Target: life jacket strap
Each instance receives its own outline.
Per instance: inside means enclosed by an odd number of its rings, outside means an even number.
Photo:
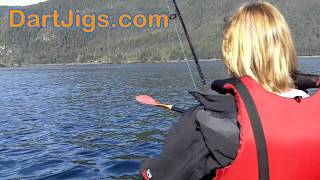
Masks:
[[[270,177],[269,172],[269,165],[268,154],[265,136],[261,122],[260,116],[259,115],[255,104],[253,99],[248,90],[241,80],[234,82],[233,84],[242,98],[246,108],[250,121],[254,136],[256,147],[258,163],[259,176],[259,180],[269,180]]]

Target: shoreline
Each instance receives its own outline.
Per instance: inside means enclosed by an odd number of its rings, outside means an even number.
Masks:
[[[149,64],[168,63],[182,63],[186,61],[184,60],[169,60],[165,61],[151,61],[147,62],[135,61],[129,61],[118,63],[109,63],[97,62],[79,63],[65,63],[47,64],[32,64],[14,65],[8,65],[0,64],[0,68],[20,67],[30,67],[49,66],[71,66],[80,65],[78,66],[85,65],[114,65],[119,64],[117,65],[124,64]],[[320,55],[313,55],[311,56],[298,56],[298,58],[312,59],[313,58],[320,58]],[[214,58],[212,59],[200,59],[199,62],[206,62],[222,60],[220,59]],[[188,60],[188,62],[194,62],[194,60]]]
[[[300,58],[320,58],[320,55],[313,55],[311,56],[297,56]]]
[[[131,64],[151,64],[170,63],[180,63],[187,62],[184,60],[170,60],[166,61],[152,61],[148,62],[134,61],[128,61],[120,63],[109,63],[97,62],[79,63],[65,63],[47,64],[32,64],[14,65],[7,65],[9,66],[4,65],[0,66],[0,68],[20,67],[30,67],[49,66],[71,66],[80,65],[78,66],[85,65],[112,65]],[[217,61],[221,59],[201,59],[203,60],[199,60],[199,62],[204,62]],[[194,62],[194,60],[188,60],[188,62]]]

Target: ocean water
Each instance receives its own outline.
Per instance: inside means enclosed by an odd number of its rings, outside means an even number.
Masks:
[[[11,68],[0,68],[0,179],[139,179],[138,173],[141,162],[144,158],[159,156],[169,129],[179,119],[179,114],[139,104],[135,100],[135,96],[142,94],[148,94],[166,103],[172,103],[182,108],[189,108],[197,104],[188,92],[194,89],[186,63],[163,63],[157,64],[103,65],[58,65]],[[226,77],[222,62],[201,62],[208,83],[212,80]],[[301,59],[300,68],[306,72],[320,74],[320,59]],[[192,64],[191,70],[196,82],[200,86],[198,76],[195,68]]]

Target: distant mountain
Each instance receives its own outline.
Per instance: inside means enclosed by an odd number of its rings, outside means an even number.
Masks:
[[[26,64],[59,63],[78,63],[97,62],[112,63],[164,61],[178,59],[183,59],[183,54],[179,45],[177,34],[174,30],[171,22],[170,28],[166,29],[122,29],[110,30],[98,28],[94,33],[86,33],[79,29],[56,29],[51,26],[47,28],[32,29],[24,28],[8,28],[8,9],[17,7],[0,7],[0,12],[2,15],[2,20],[5,24],[0,25],[0,64]],[[223,17],[231,15],[245,1],[241,0],[225,0],[221,1],[207,0],[177,0],[186,23],[198,55],[201,59],[214,58],[219,58],[221,55],[221,48],[223,21]],[[173,8],[170,0],[166,0],[162,1],[158,0],[48,0],[50,1],[22,8],[27,12],[31,12],[39,14],[46,14],[51,12],[55,9],[59,11],[63,15],[62,19],[66,19],[67,11],[70,9],[79,10],[81,14],[93,13],[98,14],[104,12],[114,16],[124,13],[137,14],[142,12],[146,14],[152,14],[169,13],[166,1]],[[296,47],[298,51],[299,55],[311,55],[320,54],[320,0],[272,0],[270,2],[276,5],[284,14],[287,19],[292,31]],[[191,57],[182,29],[178,26],[186,50],[190,59]]]

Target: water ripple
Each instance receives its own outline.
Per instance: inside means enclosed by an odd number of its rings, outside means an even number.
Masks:
[[[66,66],[48,66],[0,69],[0,124],[0,179],[139,179],[138,172],[142,159],[159,155],[168,131],[180,115],[158,109],[138,104],[133,98],[138,94],[149,94],[164,102],[173,103],[184,109],[197,104],[187,92],[193,88],[185,63],[176,63],[174,64],[104,65]],[[204,70],[207,79],[221,78],[225,76],[223,64],[219,62],[205,63]],[[312,73],[319,73],[320,61],[312,60],[305,60],[301,65],[302,69],[307,70]],[[191,67],[196,78],[196,67]]]

